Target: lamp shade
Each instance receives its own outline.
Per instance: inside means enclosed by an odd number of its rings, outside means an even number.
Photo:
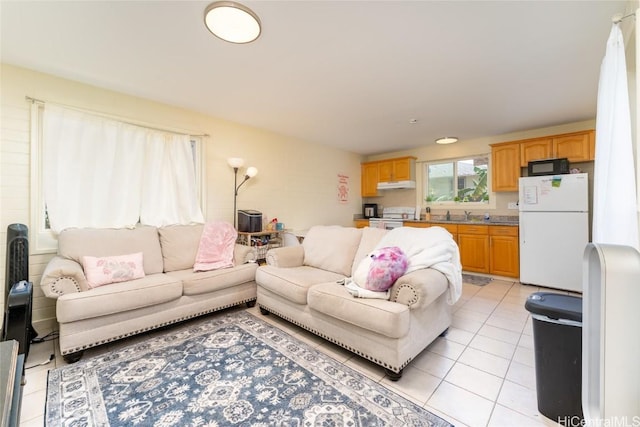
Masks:
[[[233,168],[241,168],[244,164],[244,159],[240,158],[234,158],[229,158],[227,161],[229,166]]]
[[[251,178],[256,176],[258,172],[258,169],[254,167],[248,167],[246,171],[246,175]]]
[[[253,41],[258,38],[261,32],[261,26],[259,18],[252,10],[241,4],[231,1],[219,1],[211,4],[205,9],[205,25],[215,36],[223,40],[234,43],[248,43]]]

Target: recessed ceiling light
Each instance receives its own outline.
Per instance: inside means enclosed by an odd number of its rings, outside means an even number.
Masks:
[[[409,123],[412,124],[416,124],[418,123],[418,119],[414,118],[413,118],[409,120]]]
[[[458,138],[456,137],[443,137],[435,140],[436,143],[439,144],[449,144],[454,143],[458,141]]]
[[[259,18],[252,10],[245,6],[232,1],[220,1],[210,4],[205,10],[205,24],[209,31],[219,38],[226,41],[234,43],[248,43],[253,41],[258,38],[261,32],[261,24]]]

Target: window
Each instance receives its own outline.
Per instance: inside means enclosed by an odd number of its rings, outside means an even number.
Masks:
[[[485,203],[489,201],[488,168],[488,154],[473,157],[442,161],[425,162],[425,201],[429,204],[468,203]]]
[[[91,130],[95,120],[100,120],[101,128],[112,129],[119,126],[126,130],[117,133],[112,131],[116,136],[102,143],[95,149],[86,149],[86,140],[98,140],[95,136],[105,138],[101,133],[91,132],[92,138],[86,138],[82,132],[71,133],[69,123],[62,129],[65,133],[61,145],[51,148],[51,140],[44,146],[44,103],[33,101],[31,113],[31,140],[32,163],[31,196],[32,200],[31,227],[32,247],[35,252],[48,252],[57,249],[57,237],[49,220],[55,206],[45,201],[45,189],[71,207],[93,199],[92,205],[69,210],[73,212],[90,212],[67,222],[63,228],[70,226],[110,226],[114,221],[114,216],[106,217],[104,203],[113,205],[113,200],[123,200],[128,190],[132,195],[134,202],[125,205],[140,206],[141,211],[130,213],[127,224],[138,222],[154,224],[154,222],[181,223],[185,221],[195,221],[202,216],[200,207],[203,203],[201,137],[190,137],[109,118],[75,111],[78,126]],[[75,176],[86,176],[80,180],[88,183],[88,190],[78,192],[76,188],[51,186],[51,179],[45,180],[54,163],[59,163],[58,169],[70,169],[67,165],[72,165]],[[94,170],[104,169],[102,160],[105,156],[98,152],[105,146],[112,147],[109,160],[115,165],[126,164],[125,168],[116,173],[111,168],[109,173],[93,173]],[[125,175],[133,171],[140,182],[127,178],[113,189],[109,182],[115,181],[113,175]],[[134,164],[130,166],[133,148],[144,143],[144,155]],[[45,163],[45,149],[57,153],[53,164],[50,159]],[[189,211],[170,217],[176,210],[173,206],[188,206]],[[100,184],[109,191],[93,191]],[[89,156],[77,157],[90,150]],[[87,223],[87,218],[101,225]],[[116,206],[116,211],[124,210]],[[48,111],[55,108],[47,106]],[[124,154],[127,158],[118,158]]]

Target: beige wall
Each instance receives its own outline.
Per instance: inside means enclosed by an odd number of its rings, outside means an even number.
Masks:
[[[417,182],[417,190],[387,190],[380,193],[381,197],[367,198],[365,202],[378,203],[384,206],[419,206],[424,208],[423,191],[421,183],[422,179],[422,167],[424,162],[490,153],[490,144],[571,132],[589,129],[595,129],[595,120],[586,121],[512,133],[464,141],[448,145],[439,145],[432,143],[417,149],[401,151],[368,157],[368,161],[394,157],[413,156],[417,158],[416,174]],[[493,200],[490,205],[471,209],[472,214],[482,214],[486,212],[492,215],[518,215],[518,210],[507,210],[508,202],[515,202],[519,199],[517,192],[493,193]],[[593,173],[593,162],[575,164],[585,172]],[[463,206],[458,209],[450,209],[452,214],[461,214],[465,207]],[[431,210],[433,214],[441,214],[448,210],[435,208]]]
[[[244,157],[248,166],[254,165],[260,172],[239,190],[238,209],[256,209],[269,219],[276,217],[288,228],[296,230],[305,229],[315,224],[352,225],[353,214],[361,212],[360,183],[360,155],[236,124],[191,111],[3,64],[0,70],[0,120],[0,272],[4,286],[7,226],[12,223],[23,223],[30,227],[30,156],[29,115],[30,103],[25,100],[25,96],[113,115],[153,125],[211,135],[205,140],[206,204],[206,219],[233,220],[233,173],[226,163],[228,157]],[[34,254],[31,250],[30,275],[35,286],[33,320],[52,320],[55,316],[55,301],[45,298],[39,288],[40,275],[52,254]],[[348,203],[339,203],[337,198],[338,174],[349,176],[350,192]]]

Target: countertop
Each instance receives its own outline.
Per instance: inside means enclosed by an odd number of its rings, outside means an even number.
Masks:
[[[498,225],[515,226],[519,226],[517,217],[514,219],[503,219],[497,218],[486,221],[482,219],[469,219],[469,220],[453,218],[449,220],[443,219],[417,220],[408,220],[410,219],[403,220],[403,222],[422,223],[441,223],[458,224],[481,225]]]
[[[470,219],[466,219],[462,216],[453,216],[447,221],[444,215],[432,215],[430,220],[426,220],[404,219],[400,221],[411,223],[433,223],[458,224],[481,225],[494,225],[519,226],[519,220],[518,216],[499,216],[491,217],[487,222],[481,217],[471,217]],[[369,220],[366,218],[356,218],[356,220]],[[378,220],[383,218],[374,218]]]

